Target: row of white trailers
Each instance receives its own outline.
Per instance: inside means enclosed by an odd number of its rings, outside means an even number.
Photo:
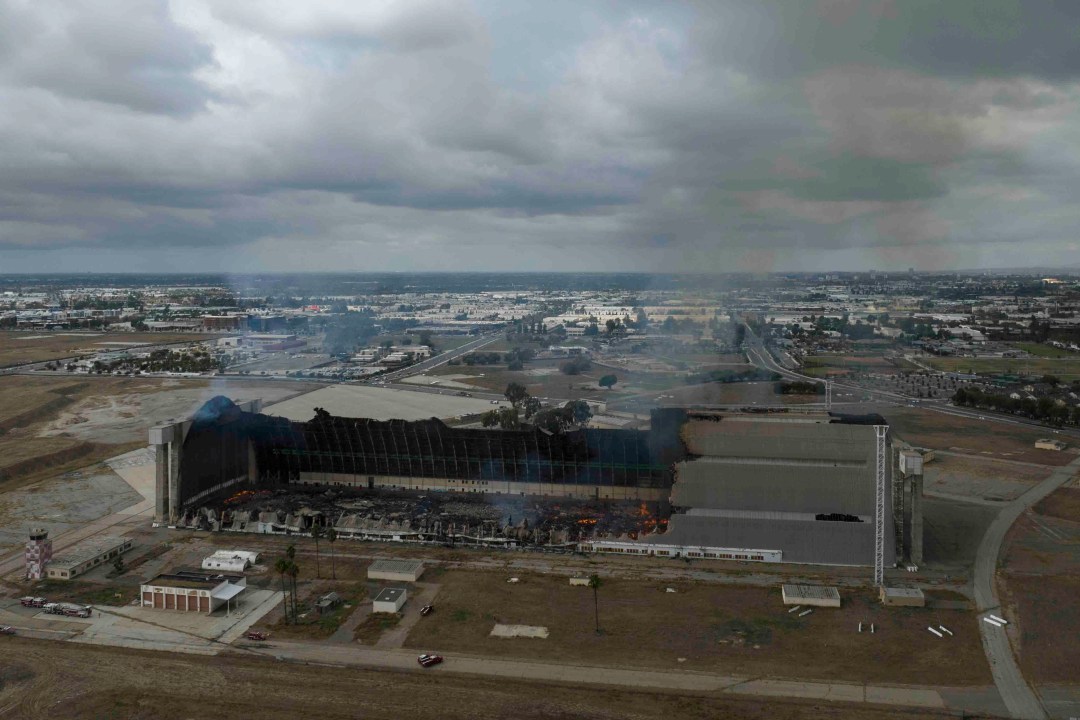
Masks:
[[[580,552],[669,557],[680,557],[698,559],[736,560],[743,561],[777,563],[782,562],[782,551],[778,550],[672,545],[656,543],[643,543],[600,540],[578,543],[578,548]]]

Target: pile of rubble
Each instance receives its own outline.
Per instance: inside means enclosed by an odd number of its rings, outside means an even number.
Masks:
[[[647,534],[666,531],[667,521],[657,504],[632,501],[580,501],[561,499],[557,502],[522,497],[433,494],[418,495],[399,491],[353,489],[322,491],[242,491],[218,504],[188,511],[176,525],[180,527],[216,531],[279,534],[310,534],[314,526],[324,531],[332,526],[340,538],[475,545],[498,547],[537,546],[572,549],[578,542],[595,539],[634,540]]]

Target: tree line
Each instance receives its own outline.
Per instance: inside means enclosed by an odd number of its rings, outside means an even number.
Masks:
[[[1014,398],[1004,393],[989,393],[973,388],[960,387],[952,398],[956,405],[1012,414],[1046,422],[1058,426],[1068,423],[1080,425],[1080,406],[1070,407],[1050,397],[1030,398]]]

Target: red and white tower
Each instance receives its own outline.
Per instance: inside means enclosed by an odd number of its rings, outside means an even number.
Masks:
[[[30,580],[39,580],[44,578],[46,566],[52,560],[52,542],[48,537],[48,531],[43,528],[32,528],[25,549],[26,578]]]

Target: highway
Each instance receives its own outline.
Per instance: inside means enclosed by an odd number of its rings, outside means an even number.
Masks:
[[[452,360],[496,342],[501,335],[501,331],[486,334],[453,350],[442,353],[423,361],[398,370],[377,376],[377,380],[391,382],[415,375],[422,374],[427,371],[445,364]]]

